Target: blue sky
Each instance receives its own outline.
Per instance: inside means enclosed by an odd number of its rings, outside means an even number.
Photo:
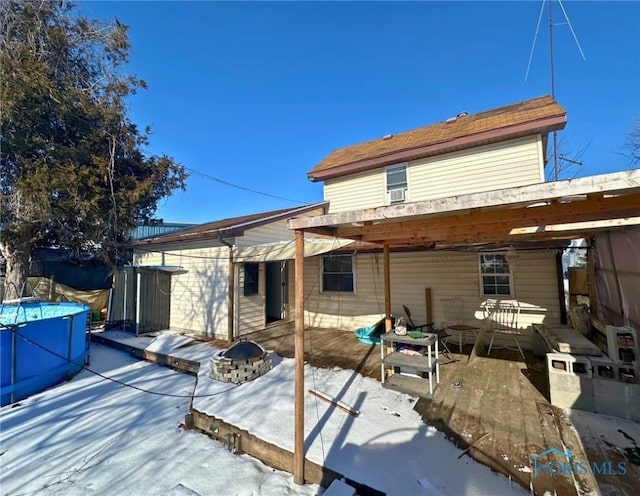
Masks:
[[[116,17],[130,28],[132,55],[128,71],[146,80],[150,88],[130,100],[130,114],[135,123],[152,126],[150,153],[166,153],[187,167],[231,183],[295,201],[274,198],[239,190],[192,173],[186,190],[161,203],[157,216],[168,221],[202,222],[322,200],[322,184],[309,182],[305,173],[333,149],[445,120],[463,110],[473,113],[550,93],[548,23],[545,9],[528,80],[524,78],[542,2],[527,2],[83,2],[80,9],[86,16],[107,20]],[[626,135],[640,116],[640,2],[565,2],[565,7],[586,56],[583,62],[558,3],[553,4],[555,26],[556,98],[568,111],[568,126],[559,136],[560,152],[571,157],[583,149],[581,176],[629,169],[629,162],[621,155]]]

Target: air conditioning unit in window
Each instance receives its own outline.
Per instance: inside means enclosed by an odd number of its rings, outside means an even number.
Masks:
[[[406,198],[406,189],[404,188],[394,188],[396,189],[391,189],[388,191],[389,197],[389,202],[392,203],[404,202]]]

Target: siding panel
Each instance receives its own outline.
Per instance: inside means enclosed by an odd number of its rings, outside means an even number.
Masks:
[[[140,265],[180,265],[189,272],[171,276],[170,315],[170,325],[171,329],[193,332],[226,340],[227,332],[228,302],[227,298],[228,286],[228,248],[224,246],[220,247],[206,247],[199,245],[194,249],[174,249],[156,252],[140,252],[139,250],[134,253],[134,264]]]
[[[538,183],[544,181],[540,174],[538,146],[541,136],[531,136],[509,141],[422,160],[410,163],[411,183],[411,197],[413,201],[431,199]]]
[[[420,324],[426,322],[425,288],[430,287],[432,292],[433,320],[437,325],[446,320],[441,302],[445,298],[460,297],[464,300],[468,319],[479,324],[482,317],[481,305],[486,299],[480,296],[478,253],[452,252],[415,252],[411,253],[391,253],[391,299],[392,315],[404,316],[402,305],[410,307],[415,323]],[[384,315],[384,282],[382,253],[356,255],[356,294],[324,293],[320,292],[320,257],[308,259],[305,265],[305,324],[310,326],[333,327],[352,331],[359,327],[370,325]],[[524,334],[520,341],[525,348],[530,348],[530,324],[539,322],[558,323],[560,315],[555,270],[555,251],[523,251],[518,253],[518,257],[513,268],[515,297],[522,309],[519,324]],[[512,341],[497,337],[495,345],[513,345]]]
[[[536,135],[484,146],[411,162],[408,165],[408,199],[412,202],[539,183],[544,181],[543,170],[541,162],[541,135]],[[379,169],[328,180],[324,184],[325,200],[330,202],[329,211],[331,213],[382,206],[385,202],[385,168]]]
[[[345,211],[356,210],[384,205],[385,201],[385,177],[384,172],[380,169],[375,170],[334,179],[330,179],[324,182],[324,200],[330,202],[329,207],[329,213],[341,212]]]

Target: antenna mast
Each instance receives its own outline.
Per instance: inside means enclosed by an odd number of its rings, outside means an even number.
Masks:
[[[555,77],[554,54],[554,37],[553,8],[552,9],[553,0],[542,0],[541,7],[535,33],[525,77],[525,81],[527,81],[530,69],[544,9],[545,2],[548,1],[549,7],[548,15],[549,23],[550,73],[551,83],[551,95],[555,101]],[[557,0],[560,6],[566,22],[569,27],[577,47],[583,60],[586,60],[586,58],[561,0]],[[557,145],[557,132],[553,131],[553,138],[554,175],[554,181],[558,180],[559,173]]]
[[[551,91],[552,97],[555,101],[555,78],[554,55],[553,23],[553,8],[552,10],[553,1],[549,0],[549,9],[548,13],[549,23],[550,68],[551,86]],[[557,139],[557,132],[553,130],[553,147],[554,169],[554,181],[557,181],[559,173],[558,166]]]

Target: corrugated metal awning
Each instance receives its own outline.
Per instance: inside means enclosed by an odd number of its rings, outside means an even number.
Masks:
[[[233,250],[234,262],[262,262],[290,260],[295,258],[295,243],[292,239],[291,241],[270,243],[248,246],[234,246]],[[342,248],[354,243],[354,240],[337,238],[331,239],[312,239],[305,239],[305,247],[304,254],[305,258],[311,257]]]

